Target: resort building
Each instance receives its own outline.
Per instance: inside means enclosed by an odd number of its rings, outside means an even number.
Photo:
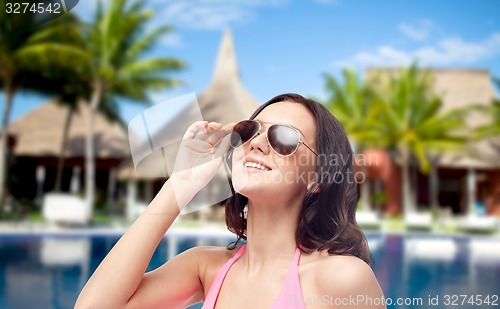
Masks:
[[[11,194],[17,199],[32,200],[38,198],[38,203],[45,192],[55,191],[58,166],[64,132],[68,131],[67,144],[62,156],[64,159],[60,190],[82,195],[84,190],[85,164],[85,137],[86,121],[89,111],[88,105],[81,103],[72,117],[69,127],[65,130],[65,123],[70,111],[67,107],[51,101],[36,108],[10,124],[9,133],[13,138],[13,156],[10,173],[15,176],[10,187]],[[132,163],[126,124],[109,122],[102,115],[97,114],[94,121],[94,145],[96,161],[96,203],[108,204],[111,211],[125,212],[135,217],[151,200],[161,187],[165,178],[152,178],[137,174]],[[248,118],[259,105],[258,101],[242,86],[231,31],[226,29],[221,42],[211,83],[198,97],[198,103],[204,120],[226,124]],[[167,132],[168,122],[162,132]]]
[[[438,201],[433,202],[453,214],[463,214],[479,211],[484,204],[484,213],[500,215],[500,138],[492,138],[481,142],[470,143],[465,152],[458,154],[446,153],[432,159],[436,169],[435,178],[421,173],[415,161],[411,165],[411,183],[416,195],[417,207],[428,207],[433,204],[431,190],[437,190]],[[58,166],[66,120],[70,112],[68,108],[51,101],[40,106],[13,122],[8,129],[13,139],[13,144],[10,174],[10,192],[16,199],[39,200],[44,193],[55,190]],[[94,146],[96,157],[96,202],[109,206],[112,213],[126,213],[131,217],[137,216],[160,189],[166,177],[154,178],[138,174],[132,163],[127,128],[120,122],[110,122],[98,113],[94,123]],[[211,83],[197,98],[203,119],[224,124],[248,118],[260,103],[245,89],[241,81],[231,32],[226,29],[221,42]],[[434,93],[442,97],[444,111],[474,103],[487,105],[492,103],[496,96],[488,70],[456,69],[431,69]],[[372,195],[386,197],[373,203],[382,213],[396,214],[402,212],[401,171],[397,157],[392,157],[386,150],[370,149],[365,152],[366,158],[377,158],[368,161],[367,180]],[[68,131],[68,141],[63,154],[64,164],[60,190],[83,195],[85,171],[85,128],[89,110],[87,104],[81,104],[73,116]],[[213,207],[191,215],[222,219],[223,208]],[[398,70],[375,68],[366,70],[366,78],[376,75],[396,75]],[[468,121],[470,125],[476,125],[484,121],[471,113]]]
[[[83,195],[85,171],[85,156],[86,122],[90,111],[87,103],[81,103],[72,115],[70,109],[53,101],[50,101],[39,106],[10,124],[9,133],[14,139],[13,156],[9,172],[11,176],[10,190],[12,195],[18,200],[24,199],[31,200],[36,198],[40,199],[45,192],[56,190],[56,181],[59,161],[60,157],[64,158],[59,190]],[[93,141],[95,150],[96,184],[96,200],[101,203],[105,203],[107,198],[115,197],[114,173],[124,158],[128,157],[130,153],[126,131],[119,121],[111,122],[100,114],[96,114],[93,127],[94,135]],[[65,131],[67,135],[67,142],[61,157],[61,151]],[[71,118],[66,129],[66,123],[71,116]]]
[[[414,160],[411,164],[411,187],[417,191],[417,206],[428,208],[432,204],[431,197],[431,190],[437,190],[438,204],[440,209],[456,214],[470,213],[500,215],[500,136],[477,142],[471,142],[466,145],[465,151],[458,153],[444,153],[429,159],[437,168],[434,180],[431,175],[422,174],[419,170],[418,165]],[[471,69],[430,69],[432,91],[442,98],[442,112],[455,108],[465,107],[471,104],[491,105],[496,97],[491,78],[488,70]],[[397,159],[390,156],[388,152],[380,150],[366,150],[365,157],[378,158],[369,163],[368,178],[373,194],[384,192],[387,199],[382,206],[384,213],[402,213],[401,171],[400,164]],[[366,70],[365,75],[367,82],[376,77],[388,77],[397,75],[399,70],[393,69],[374,68]],[[468,125],[472,127],[485,123],[488,119],[481,119],[479,113],[470,113],[466,120]]]

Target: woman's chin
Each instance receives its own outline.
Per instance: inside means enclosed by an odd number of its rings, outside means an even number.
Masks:
[[[263,185],[263,183],[258,181],[253,180],[246,178],[247,179],[243,179],[239,178],[237,182],[233,180],[233,186],[236,192],[248,198],[262,196],[268,192],[269,192],[270,187],[268,186]]]
[[[246,181],[240,181],[242,180],[236,181],[233,180],[233,186],[235,191],[240,194],[248,197],[248,194],[252,194],[252,192],[254,192],[258,191],[257,184],[253,184],[247,181],[249,180],[247,178]]]

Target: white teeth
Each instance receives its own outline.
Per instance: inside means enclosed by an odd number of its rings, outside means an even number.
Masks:
[[[262,165],[254,162],[246,162],[245,165],[245,167],[250,167],[257,168],[263,171],[266,170],[271,170]]]

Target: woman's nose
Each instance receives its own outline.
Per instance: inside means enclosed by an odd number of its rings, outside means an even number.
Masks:
[[[260,132],[250,141],[249,146],[250,144],[250,149],[248,150],[253,151],[251,150],[256,149],[266,154],[269,152],[269,146],[266,139],[265,134],[266,133],[260,133]]]

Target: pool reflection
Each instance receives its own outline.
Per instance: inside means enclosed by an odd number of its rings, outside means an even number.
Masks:
[[[438,237],[426,234],[404,235],[388,235],[381,233],[367,235],[373,261],[372,267],[386,296],[394,300],[401,297],[422,298],[425,306],[429,298],[437,295],[442,299],[446,295],[488,295],[499,294],[500,286],[500,240],[496,239],[476,237],[471,238],[442,236]],[[0,240],[0,308],[72,308],[80,290],[101,261],[119,239],[119,235],[67,236],[1,235]],[[155,252],[147,270],[161,266],[174,252],[179,253],[193,246],[203,244],[227,245],[232,238],[199,238],[192,236],[172,235],[163,239]],[[464,304],[461,308],[478,308],[478,306]],[[404,308],[423,308],[409,305]],[[439,308],[447,307],[440,304]]]

